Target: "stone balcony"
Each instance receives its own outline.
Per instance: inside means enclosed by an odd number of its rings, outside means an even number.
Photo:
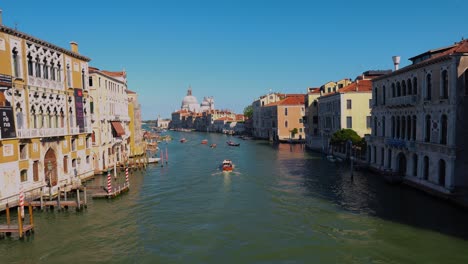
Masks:
[[[406,96],[395,97],[393,98],[388,98],[386,104],[388,107],[407,107],[416,105],[418,101],[418,96],[416,95],[408,95]]]
[[[66,132],[66,128],[40,128],[42,129],[34,128],[23,128],[17,130],[18,134],[18,138],[27,138],[42,137],[46,137],[63,136],[67,134]]]
[[[78,126],[74,127],[71,127],[70,130],[70,134],[75,135],[75,134],[79,134],[80,132],[80,130]]]

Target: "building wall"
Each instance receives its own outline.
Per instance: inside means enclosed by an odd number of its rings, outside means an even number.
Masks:
[[[371,128],[367,126],[367,117],[371,115],[371,110],[369,101],[372,97],[372,92],[348,92],[342,94],[340,103],[341,107],[341,128],[347,128],[347,117],[352,117],[352,125],[351,129],[357,132],[358,135],[362,137],[366,134],[370,134]],[[351,109],[347,109],[347,100],[351,100]]]
[[[277,108],[277,135],[279,140],[287,140],[291,138],[293,139],[305,139],[305,134],[303,121],[303,117],[305,113],[305,105],[278,105]],[[298,132],[293,138],[291,132],[289,132],[295,128],[297,128]],[[287,108],[287,116],[285,113]],[[287,126],[285,125],[287,121]]]

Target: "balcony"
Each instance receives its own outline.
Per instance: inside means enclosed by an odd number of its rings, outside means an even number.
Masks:
[[[418,100],[416,99],[418,99],[417,95],[407,95],[409,96],[405,96],[390,98],[388,98],[386,104],[387,106],[392,108],[395,107],[407,107],[416,105]]]
[[[70,134],[79,134],[80,132],[80,130],[78,126],[74,127],[71,127],[70,130]]]
[[[26,129],[22,128],[24,129],[19,129],[17,130],[18,134],[18,138],[24,138],[43,137],[47,137],[62,136],[66,135],[66,129],[64,128],[43,128],[39,129],[35,128],[31,129]]]

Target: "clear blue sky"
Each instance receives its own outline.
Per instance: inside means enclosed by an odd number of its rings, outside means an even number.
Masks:
[[[291,93],[305,93],[307,87],[316,87],[328,81],[347,77],[352,78],[368,69],[389,69],[393,67],[391,55],[401,55],[403,66],[408,64],[408,58],[426,50],[449,45],[463,37],[468,38],[468,0],[427,1],[342,1],[330,0],[317,3],[313,1],[275,0],[219,0],[111,1],[92,0],[66,1],[49,0],[42,1],[2,0],[0,6],[3,11],[3,24],[22,31],[68,49],[70,40],[78,42],[80,53],[92,58],[90,65],[101,69],[112,70],[127,69],[129,88],[137,92],[142,105],[143,119],[154,119],[159,115],[168,118],[173,110],[178,109],[189,85],[200,102],[204,96],[214,96],[216,108],[230,109],[239,113],[256,98],[270,90]]]

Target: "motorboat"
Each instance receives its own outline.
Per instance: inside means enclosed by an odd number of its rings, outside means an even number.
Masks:
[[[185,143],[187,141],[186,138],[184,138],[180,139],[181,144],[182,143]]]
[[[233,170],[233,165],[231,160],[229,160],[225,159],[224,161],[223,159],[222,166],[222,170],[224,171],[228,171],[228,172]]]
[[[206,144],[209,142],[207,141],[209,140],[205,139],[201,141],[201,144]]]
[[[213,143],[213,144],[210,145],[211,148],[216,148],[217,145]]]
[[[226,143],[230,146],[240,146],[240,143],[236,143],[232,141],[227,141]]]

